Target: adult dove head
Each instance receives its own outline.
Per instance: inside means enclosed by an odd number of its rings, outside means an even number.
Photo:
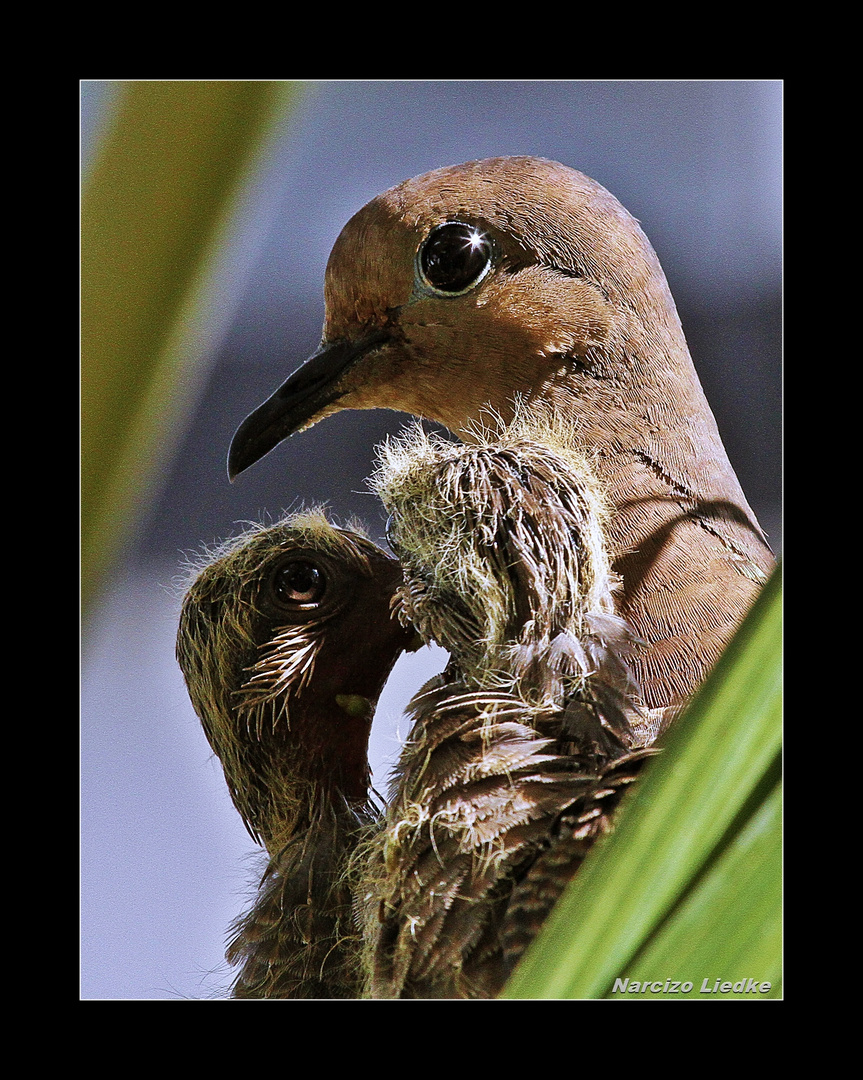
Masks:
[[[231,448],[229,471],[235,477],[285,438],[342,409],[390,408],[433,419],[459,434],[488,407],[506,420],[519,396],[529,401],[565,389],[586,430],[602,424],[593,413],[612,404],[606,382],[644,401],[667,402],[697,384],[672,299],[658,260],[637,222],[606,189],[583,174],[552,161],[529,157],[504,157],[447,167],[407,181],[374,198],[347,223],[332,249],[325,280],[326,313],[321,348],[239,427]],[[625,394],[614,409],[618,425],[626,410]],[[663,364],[647,364],[649,354],[663,354]]]

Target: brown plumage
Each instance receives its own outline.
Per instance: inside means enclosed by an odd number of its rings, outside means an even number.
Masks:
[[[655,719],[644,706],[627,664],[632,631],[614,612],[615,581],[604,548],[605,511],[599,486],[584,461],[564,448],[557,452],[531,438],[528,424],[467,446],[430,440],[419,429],[386,449],[374,484],[391,516],[388,535],[406,574],[400,595],[401,617],[451,653],[450,665],[418,694],[408,710],[414,725],[398,766],[385,827],[362,852],[357,892],[365,918],[367,993],[376,997],[491,997],[497,994],[595,839],[608,830],[619,799],[652,751],[641,748],[655,736]]]
[[[381,689],[399,654],[416,639],[391,616],[391,600],[401,580],[398,564],[359,533],[332,527],[319,511],[292,516],[274,526],[257,528],[220,548],[197,575],[183,602],[176,652],[194,706],[212,748],[221,761],[232,799],[251,835],[266,847],[270,859],[253,908],[236,923],[227,958],[239,968],[233,992],[235,997],[349,997],[357,995],[356,932],[343,870],[358,838],[377,816],[370,799],[367,747],[372,717]]]
[[[343,408],[391,408],[438,421],[466,440],[487,408],[508,422],[521,399],[530,410],[541,403],[563,424],[569,446],[588,457],[609,501],[607,540],[614,569],[624,585],[615,602],[639,639],[632,661],[648,706],[675,712],[705,676],[754,598],[772,565],[772,555],[733,472],[695,372],[673,301],[657,258],[635,219],[596,181],[554,162],[527,156],[470,162],[407,180],[371,201],[348,222],[333,248],[325,281],[326,315],[321,349],[240,426],[231,448],[229,471],[235,476],[286,437]]]

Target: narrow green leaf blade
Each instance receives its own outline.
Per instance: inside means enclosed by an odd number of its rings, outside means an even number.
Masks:
[[[669,995],[705,1000],[763,1000],[777,996],[780,990],[781,922],[777,916],[781,905],[781,785],[777,780],[768,796],[716,861],[633,962],[615,982],[609,997],[618,1001]]]
[[[293,84],[260,81],[152,81],[123,82],[114,118],[83,188],[81,225],[81,461],[82,594],[85,607],[114,554],[136,505],[145,497],[183,403],[183,378],[198,358],[182,354],[203,273],[218,244],[242,183],[275,120],[282,114]]]

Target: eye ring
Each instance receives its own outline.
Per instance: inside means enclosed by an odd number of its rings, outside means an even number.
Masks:
[[[416,262],[417,276],[424,287],[435,295],[443,297],[461,296],[477,287],[489,272],[493,264],[494,248],[491,237],[478,226],[457,220],[442,223],[431,230],[417,251]]]

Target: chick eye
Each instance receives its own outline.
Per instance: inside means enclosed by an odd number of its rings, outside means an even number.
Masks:
[[[301,607],[319,604],[326,591],[327,581],[323,571],[317,564],[305,559],[295,559],[282,564],[274,573],[270,583],[270,588],[273,598],[280,604],[290,607]]]
[[[475,226],[460,222],[447,222],[434,228],[420,248],[418,255],[418,268],[424,283],[435,292],[450,296],[462,294],[473,288],[486,276],[491,266],[493,250],[490,238]]]

